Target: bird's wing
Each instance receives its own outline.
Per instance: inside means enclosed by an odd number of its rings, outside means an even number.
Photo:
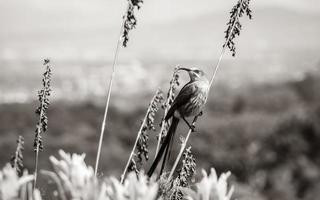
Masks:
[[[180,107],[188,102],[195,92],[196,90],[196,88],[194,84],[189,82],[188,84],[187,84],[182,88],[172,104],[169,110],[166,115],[165,119],[166,121],[172,117],[175,111],[176,110]]]

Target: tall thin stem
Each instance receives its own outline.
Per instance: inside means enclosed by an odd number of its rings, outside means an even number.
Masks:
[[[108,90],[107,99],[102,123],[101,128],[99,143],[97,153],[95,167],[94,175],[97,176],[97,174],[99,163],[101,153],[102,145],[105,129],[107,117],[110,101],[113,83],[116,72],[116,65],[118,57],[120,46],[122,39],[122,34],[124,29],[125,17],[124,15],[123,20],[120,30],[119,37],[116,47],[113,60],[112,69],[112,73],[110,79]],[[129,7],[129,5],[127,9],[128,11]]]
[[[156,148],[155,159],[157,155],[160,148],[162,137],[162,135],[164,132],[168,123],[168,122],[165,121],[165,118],[171,104],[172,104],[174,96],[174,91],[176,90],[176,86],[179,85],[177,75],[177,69],[179,69],[180,65],[176,66],[174,71],[172,79],[171,78],[169,89],[167,94],[167,98],[164,105],[165,106],[164,113],[161,125],[161,128],[158,137],[157,146]]]
[[[164,130],[167,123],[165,120],[163,120],[161,126],[161,127],[158,138],[156,150],[155,155],[155,159],[157,155],[161,144],[162,134],[162,133]],[[167,107],[164,112],[164,116],[166,116],[167,111]]]
[[[171,170],[169,176],[168,180],[170,180],[173,175],[173,173],[174,173],[177,166],[179,162],[181,157],[182,157],[184,150],[187,144],[187,140],[188,141],[190,136],[192,132],[192,128],[191,130],[190,128],[185,139],[181,145],[180,151]],[[195,126],[196,122],[198,118],[198,116],[196,116],[193,121],[192,125]]]
[[[161,127],[158,138],[156,150],[155,157],[155,159],[157,155],[161,144],[162,134],[167,124],[167,123],[164,119],[168,111],[169,104],[170,103],[166,102],[166,108],[165,108],[162,122]],[[170,88],[169,94],[171,97],[172,93],[172,88]]]
[[[39,149],[37,149],[36,152],[35,165],[34,178],[33,191],[36,187],[37,181],[38,167],[38,161],[39,153]]]
[[[34,180],[33,189],[37,188],[36,187],[38,174],[38,165],[39,155],[40,147],[40,143],[37,143],[37,145],[35,151],[36,151],[35,154],[36,154],[35,157],[35,163]],[[41,121],[41,119],[44,113],[44,102],[46,98],[46,87],[44,87],[44,89],[42,97],[41,108],[39,116],[39,120],[38,124],[40,127]],[[40,137],[41,132],[41,128],[38,128],[37,131],[37,133]]]
[[[211,77],[209,89],[211,89],[211,87],[218,71],[220,64],[224,55],[225,51],[227,47],[227,45],[230,39],[232,34],[231,33],[232,33],[234,29],[238,18],[239,18],[240,12],[242,8],[242,2],[243,0],[240,1],[240,6],[237,12],[236,18],[233,23],[232,27],[230,31],[230,33],[224,44],[223,47],[223,48],[220,55],[214,70],[212,77]]]
[[[189,129],[187,136],[181,146],[180,151],[170,172],[168,180],[170,180],[173,175],[178,164],[180,160],[187,143],[192,132],[192,129]],[[228,43],[231,37],[231,34],[229,34],[229,35],[224,44],[220,56],[216,65],[212,76],[210,82],[209,89],[209,91],[211,87],[218,71],[220,64],[226,49]],[[234,30],[238,17],[239,19],[240,12],[242,8],[242,1],[244,0],[240,0],[240,6],[237,12],[236,19],[235,19],[230,32],[231,33],[233,32],[233,28]],[[197,117],[195,117],[193,123],[194,126],[197,119]]]
[[[42,138],[41,134],[45,132],[47,128],[48,119],[46,115],[46,110],[47,110],[50,103],[48,97],[50,94],[51,89],[50,88],[51,75],[51,71],[49,63],[49,59],[45,59],[44,61],[44,65],[46,65],[46,69],[44,74],[43,75],[42,83],[43,87],[42,89],[38,91],[38,96],[40,104],[36,110],[36,114],[40,115],[36,127],[34,143],[34,150],[36,154],[35,157],[35,163],[34,180],[33,189],[35,189],[36,188],[37,180],[38,169],[39,151],[44,149],[43,148],[42,142]]]
[[[152,99],[145,115],[142,123],[139,130],[133,147],[128,160],[126,164],[126,166],[121,176],[121,184],[123,183],[125,176],[127,172],[132,159],[134,155],[135,150],[138,143],[140,137],[142,133],[142,129],[143,129],[145,124],[146,124],[148,116],[152,108],[152,104],[155,100],[158,94],[158,92],[157,91],[155,95]]]

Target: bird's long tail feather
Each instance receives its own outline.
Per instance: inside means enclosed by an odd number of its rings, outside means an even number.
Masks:
[[[174,135],[173,133],[172,136],[170,138],[169,144],[167,145],[164,156],[160,170],[160,174],[159,172],[160,176],[162,174],[165,167],[166,161],[168,161],[170,158],[173,141]]]
[[[151,177],[156,169],[163,155],[164,155],[163,162],[161,168],[160,174],[158,175],[161,175],[164,168],[165,163],[168,158],[168,155],[170,155],[171,148],[172,146],[171,144],[173,141],[174,136],[180,119],[173,116],[172,122],[167,134],[159,150],[157,155],[148,172],[148,176]]]

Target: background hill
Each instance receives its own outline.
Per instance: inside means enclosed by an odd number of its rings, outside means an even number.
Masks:
[[[6,27],[0,30],[0,58],[1,70],[0,101],[5,102],[15,101],[19,102],[32,100],[38,84],[42,58],[48,56],[53,60],[56,81],[54,85],[57,99],[66,98],[70,100],[96,100],[98,96],[103,99],[110,72],[110,59],[113,53],[118,27],[108,19],[106,24],[93,23],[91,18],[84,20],[76,20],[68,15],[63,18],[54,9],[50,12],[53,16],[41,12],[30,5],[30,12],[25,13],[27,22],[19,13],[20,18],[13,18],[12,23],[2,23]],[[223,32],[228,14],[219,10],[212,13],[198,14],[194,17],[174,18],[170,20],[157,20],[151,22],[141,17],[139,28],[132,33],[129,48],[121,50],[119,74],[116,84],[115,95],[125,99],[124,90],[141,97],[155,90],[158,86],[165,88],[170,77],[167,72],[172,70],[177,64],[202,67],[209,75],[219,55],[224,35]],[[234,59],[228,54],[223,62],[223,67],[218,77],[218,83],[234,87],[239,87],[248,83],[275,82],[280,82],[292,79],[302,79],[305,72],[316,71],[320,61],[318,54],[320,50],[320,42],[318,38],[320,31],[319,21],[320,17],[318,13],[308,12],[300,12],[280,7],[266,7],[255,10],[253,21],[244,20],[244,30],[238,43],[238,55]],[[12,18],[12,7],[0,7],[5,11],[1,20]],[[66,7],[59,12],[65,12],[71,7]],[[17,12],[23,12],[19,6]],[[75,13],[81,16],[87,13]],[[89,9],[89,16],[93,15]]]

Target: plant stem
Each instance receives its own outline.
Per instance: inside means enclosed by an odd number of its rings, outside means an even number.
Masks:
[[[166,102],[166,107],[164,111],[163,120],[161,126],[161,127],[158,138],[156,150],[155,157],[155,159],[157,155],[161,144],[162,134],[162,133],[164,130],[167,123],[165,120],[165,117],[168,111],[169,104],[170,103]],[[170,88],[169,94],[171,97],[172,93],[172,88]]]
[[[157,155],[161,144],[162,135],[163,129],[164,131],[165,126],[167,123],[164,119],[163,117],[163,119],[160,131],[158,137],[157,145],[155,155],[155,159]],[[164,116],[165,118],[167,111],[167,107],[164,112]]]
[[[170,105],[170,101],[172,97],[174,88],[174,84],[176,83],[172,82],[169,87],[170,87],[168,92],[167,99],[165,103],[165,108],[160,131],[158,137],[157,146],[156,148],[155,159],[157,155],[160,148],[162,136],[162,134],[167,124],[167,122],[165,120],[166,115],[168,111]],[[173,76],[178,72],[175,70]],[[178,67],[180,66],[178,64],[175,69]],[[174,80],[174,76],[173,78],[171,81],[173,81]]]
[[[236,19],[235,19],[231,29],[230,32],[229,36],[228,37],[223,46],[223,48],[221,52],[220,56],[215,67],[213,74],[210,81],[209,89],[209,91],[211,87],[218,71],[221,61],[224,55],[225,51],[227,47],[227,45],[231,37],[233,31],[235,27],[237,20],[239,17],[240,12],[242,8],[242,1],[244,0],[240,0],[240,6],[237,12]]]
[[[18,163],[19,149],[18,151],[19,146],[19,142],[16,150],[15,153],[15,155],[13,163],[13,167],[16,171],[18,174],[18,170],[17,169],[19,168]]]
[[[190,128],[185,139],[181,145],[180,151],[171,170],[169,176],[168,181],[170,180],[173,175],[182,155],[183,155],[184,150],[187,144],[187,142],[192,132],[192,128],[191,130]],[[192,124],[194,127],[198,118],[198,116],[195,116],[193,120]]]
[[[122,39],[122,35],[124,28],[125,19],[126,17],[124,15],[123,20],[122,25],[121,25],[119,37],[116,47],[113,60],[112,69],[112,73],[110,79],[108,90],[107,99],[105,107],[104,115],[103,120],[101,127],[100,137],[99,142],[96,159],[94,175],[97,176],[97,174],[99,163],[101,153],[102,145],[105,129],[108,111],[111,95],[114,77],[115,77],[116,69],[116,64],[119,52],[120,46]],[[129,7],[129,5],[127,9],[128,11]]]
[[[37,181],[38,167],[38,163],[39,151],[39,147],[37,147],[36,152],[35,165],[34,178],[33,191],[36,187]]]
[[[148,114],[150,113],[151,108],[152,104],[157,96],[159,90],[158,90],[155,95],[150,102],[149,106],[145,115],[142,123],[139,130],[133,147],[128,160],[126,164],[126,166],[121,176],[121,180],[120,183],[122,184],[124,180],[124,178],[127,172],[133,156],[137,145],[142,132],[142,130],[144,126],[147,121]]]
[[[40,143],[38,143],[36,149],[35,167],[34,175],[34,178],[33,191],[36,187],[37,182],[38,168],[39,153],[40,149]],[[42,98],[41,107],[39,118],[38,125],[41,126],[41,120],[42,116],[44,113],[44,109],[43,104],[44,106],[44,101],[46,98],[46,86],[44,86],[43,94]],[[37,131],[38,136],[40,137],[41,131],[42,128],[38,128]]]
[[[210,81],[209,89],[209,91],[211,87],[218,71],[220,64],[226,49],[228,43],[232,34],[234,28],[239,17],[240,12],[242,8],[242,1],[244,0],[240,0],[240,6],[237,12],[237,15],[235,20],[230,31],[230,33],[226,41],[225,42],[219,58]],[[189,138],[192,132],[192,129],[189,129],[187,136],[185,139],[186,140],[182,143],[180,151],[170,172],[168,180],[170,180],[173,175],[181,157],[185,148]],[[193,121],[193,125],[195,125],[196,119],[197,121],[198,116],[196,116]]]

